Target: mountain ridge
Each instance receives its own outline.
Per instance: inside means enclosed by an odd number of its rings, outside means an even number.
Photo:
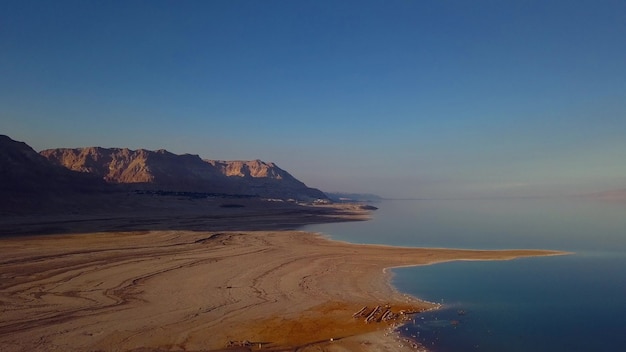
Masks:
[[[96,191],[101,189],[104,183],[91,175],[83,174],[52,164],[44,157],[35,151],[26,143],[12,140],[9,136],[0,135],[0,189],[9,192],[51,192],[86,191]]]
[[[158,197],[151,201],[140,194],[165,195],[182,195],[188,197],[248,198],[294,200],[309,203],[319,199],[328,200],[322,191],[310,188],[274,163],[266,163],[260,160],[244,161],[202,160],[198,155],[190,154],[177,155],[162,149],[152,151],[141,149],[89,147],[85,148],[59,148],[38,152],[24,142],[16,141],[5,135],[0,135],[0,213],[10,215],[47,214],[83,214],[107,211],[114,212],[122,208],[142,211],[154,206],[166,208],[173,198]]]
[[[267,198],[295,199],[300,200],[327,199],[326,195],[319,190],[309,187],[272,162],[267,163],[258,159],[249,161],[241,160],[228,161],[203,159],[194,154],[175,154],[163,149],[152,151],[145,149],[86,147],[84,148],[58,148],[44,150],[38,153],[55,165],[63,166],[70,170],[100,176],[106,183],[147,190],[207,192],[240,195],[249,195]]]

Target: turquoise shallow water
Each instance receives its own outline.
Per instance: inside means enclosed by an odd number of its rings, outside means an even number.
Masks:
[[[626,346],[626,205],[578,200],[527,199],[523,200],[444,201],[383,201],[371,221],[307,226],[305,230],[325,233],[333,238],[359,243],[379,243],[411,246],[500,249],[513,248],[541,248],[574,251],[572,256],[526,258],[509,261],[485,262],[452,262],[419,267],[394,269],[394,285],[403,291],[427,300],[444,303],[441,310],[417,316],[414,322],[402,328],[403,334],[415,338],[435,352],[452,351],[620,351]]]

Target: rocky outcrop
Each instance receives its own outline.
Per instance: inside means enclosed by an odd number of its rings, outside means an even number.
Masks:
[[[231,161],[203,160],[197,155],[186,154],[177,155],[164,150],[151,151],[142,149],[132,150],[125,148],[111,148],[89,147],[90,148],[58,149],[43,150],[40,154],[54,164],[79,172],[95,175],[108,183],[122,185],[135,189],[217,193],[222,194],[247,195],[272,198],[308,200],[321,198],[326,200],[326,194],[316,189],[310,188],[273,163],[267,163],[259,160],[247,161]]]

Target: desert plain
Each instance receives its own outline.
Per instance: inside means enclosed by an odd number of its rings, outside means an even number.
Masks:
[[[389,268],[458,260],[505,260],[528,256],[557,255],[561,252],[537,250],[508,250],[494,251],[398,247],[356,244],[330,240],[320,235],[293,230],[297,224],[328,221],[365,220],[368,212],[351,205],[307,207],[267,205],[239,201],[243,206],[215,207],[214,216],[204,218],[188,211],[191,207],[155,216],[131,216],[104,214],[94,217],[12,218],[1,223],[3,231],[0,243],[0,350],[5,351],[390,351],[415,350],[416,346],[399,339],[394,330],[408,314],[434,308],[435,304],[398,292],[391,285]],[[365,324],[366,313],[378,306],[394,317],[386,320],[379,315]],[[368,307],[363,314],[355,316],[363,307]]]

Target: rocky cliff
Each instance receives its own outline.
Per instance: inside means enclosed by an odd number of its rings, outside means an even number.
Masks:
[[[230,161],[202,160],[199,156],[187,154],[177,155],[164,150],[151,151],[142,149],[132,150],[125,148],[111,148],[89,147],[90,148],[58,149],[43,150],[40,154],[52,163],[74,171],[95,175],[108,183],[123,185],[134,189],[197,192],[258,196],[268,198],[291,198],[303,200],[326,199],[325,194],[317,189],[310,188],[274,164],[258,160],[248,161]]]

